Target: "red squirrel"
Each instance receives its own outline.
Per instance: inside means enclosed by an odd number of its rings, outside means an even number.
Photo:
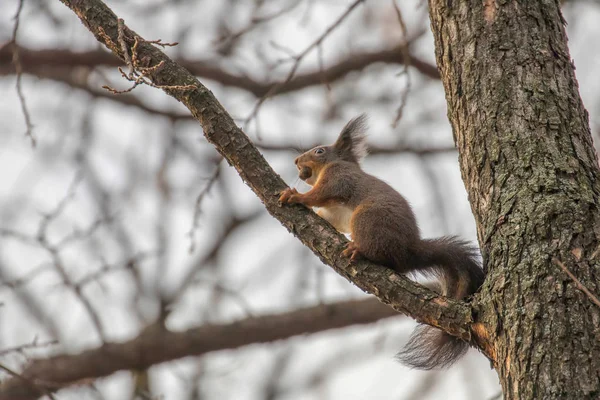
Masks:
[[[361,256],[375,263],[388,267],[401,274],[420,272],[438,279],[442,294],[452,299],[463,299],[475,293],[482,284],[485,276],[477,257],[477,249],[456,237],[449,236],[433,239],[421,239],[419,230],[414,213],[405,198],[385,182],[363,171],[358,163],[366,154],[366,114],[347,122],[334,145],[318,146],[304,153],[295,159],[300,178],[313,188],[306,193],[298,193],[296,189],[289,188],[280,193],[280,204],[302,204],[308,207],[318,207],[317,214],[326,220],[342,233],[351,233],[351,240],[342,254],[353,261]],[[398,355],[398,359],[410,367],[427,370],[451,365],[469,349],[467,343],[430,326],[421,325],[414,331],[405,347]]]

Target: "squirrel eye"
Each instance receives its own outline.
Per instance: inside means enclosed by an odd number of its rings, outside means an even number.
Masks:
[[[322,154],[324,153],[324,149],[322,148],[318,148],[316,149],[315,150],[315,154]]]

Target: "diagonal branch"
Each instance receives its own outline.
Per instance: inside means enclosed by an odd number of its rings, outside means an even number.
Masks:
[[[269,213],[295,235],[325,263],[364,291],[374,294],[383,302],[423,323],[437,327],[452,335],[471,341],[472,321],[471,309],[467,304],[447,299],[381,266],[365,261],[352,266],[341,254],[347,240],[325,221],[303,206],[291,206],[281,207],[278,202],[279,193],[288,186],[272,169],[249,139],[235,124],[233,120],[211,92],[183,67],[179,65],[150,43],[142,41],[138,47],[138,59],[143,60],[150,66],[163,65],[148,75],[155,85],[164,87],[164,91],[184,104],[201,124],[206,138],[235,169],[244,181],[262,201]],[[120,47],[116,45],[118,35],[117,16],[100,0],[60,0],[77,14],[85,26],[95,35],[96,39],[105,45],[123,60]],[[125,26],[125,32],[130,42],[138,35]],[[176,90],[168,88],[175,86],[185,87],[191,85],[197,88],[193,90]]]
[[[72,355],[58,355],[48,358],[31,360],[23,372],[0,384],[0,400],[33,399],[71,385],[80,384],[84,381],[109,375],[120,370],[143,370],[155,364],[169,361],[188,356],[196,356],[219,350],[236,348],[255,343],[265,343],[288,338],[293,336],[340,328],[352,325],[373,323],[378,320],[400,315],[392,309],[383,305],[373,297],[362,300],[352,300],[300,309],[286,313],[250,318],[227,324],[213,325],[204,325],[181,332],[173,332],[158,325],[151,325],[138,336],[126,342],[118,343],[107,343],[102,346]]]

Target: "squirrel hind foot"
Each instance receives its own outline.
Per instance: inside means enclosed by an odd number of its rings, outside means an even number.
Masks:
[[[352,241],[347,244],[345,250],[342,251],[342,256],[345,257],[350,258],[350,262],[355,262],[357,259],[361,257],[358,247],[355,242]]]

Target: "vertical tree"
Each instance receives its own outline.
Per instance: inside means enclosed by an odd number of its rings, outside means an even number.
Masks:
[[[436,44],[436,57],[446,93],[448,112],[459,152],[462,174],[477,223],[479,240],[489,274],[477,305],[478,317],[493,342],[494,367],[498,372],[506,399],[597,399],[600,395],[600,309],[562,269],[567,267],[585,287],[597,294],[600,288],[599,249],[600,217],[598,160],[592,144],[587,113],[580,98],[558,1],[454,1],[430,0],[430,17]]]

